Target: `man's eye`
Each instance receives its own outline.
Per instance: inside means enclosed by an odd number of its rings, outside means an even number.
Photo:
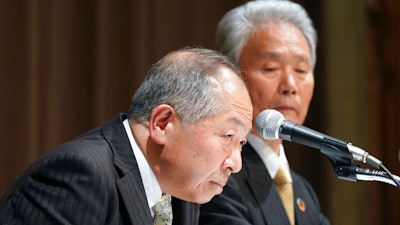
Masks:
[[[234,136],[235,135],[230,134],[226,134],[228,135],[225,135],[228,140],[232,140]]]
[[[301,74],[307,73],[307,71],[300,69],[296,69],[296,71],[295,69],[296,73],[303,73]]]
[[[265,71],[268,72],[273,72],[277,70],[277,68],[273,67],[267,67],[262,69]]]

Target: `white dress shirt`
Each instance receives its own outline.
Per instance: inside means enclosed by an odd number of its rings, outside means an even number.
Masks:
[[[287,160],[284,149],[282,144],[280,144],[280,154],[278,155],[274,152],[272,148],[265,143],[261,138],[253,134],[249,133],[247,136],[247,139],[249,143],[255,150],[262,160],[268,171],[272,179],[273,178],[274,178],[280,166],[283,165],[289,168],[288,160]]]

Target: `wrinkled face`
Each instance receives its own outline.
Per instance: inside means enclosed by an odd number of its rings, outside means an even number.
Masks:
[[[314,84],[314,79],[312,69],[310,50],[307,41],[299,29],[292,25],[286,23],[270,24],[262,30],[254,33],[249,36],[247,43],[242,50],[239,60],[239,64],[245,76],[245,82],[247,83],[254,109],[253,123],[259,113],[266,109],[274,109],[279,111],[284,115],[286,119],[302,124],[306,117],[313,92]],[[252,133],[257,133],[254,125]]]
[[[224,94],[224,98],[226,105],[223,112],[213,117],[204,119],[196,124],[175,123],[168,128],[168,136],[164,147],[162,156],[164,163],[161,170],[160,183],[164,192],[169,193],[176,197],[189,201],[199,203],[204,203],[209,201],[215,195],[221,193],[228,178],[231,173],[237,173],[241,168],[241,152],[242,146],[246,141],[246,137],[252,126],[252,106],[250,98],[246,88],[242,81],[229,69],[224,68],[220,70],[220,75],[217,80]]]

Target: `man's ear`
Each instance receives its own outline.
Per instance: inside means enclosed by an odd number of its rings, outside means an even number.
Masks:
[[[176,118],[177,117],[176,112],[171,106],[164,104],[157,106],[153,111],[150,118],[149,123],[149,130],[150,138],[157,144],[162,145],[165,143],[166,139],[166,129],[174,125],[170,122],[173,122]]]

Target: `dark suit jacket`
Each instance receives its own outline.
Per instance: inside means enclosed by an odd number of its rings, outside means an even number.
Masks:
[[[21,174],[5,193],[0,201],[0,224],[30,224],[34,225],[53,224],[80,224],[91,225],[110,224],[114,225],[121,224],[153,225],[151,214],[148,205],[137,163],[122,122],[127,117],[122,113],[103,126],[92,130],[71,141],[61,145],[46,154],[35,162]],[[173,198],[174,224],[197,224],[199,213],[199,205]]]
[[[243,148],[242,154],[243,162],[242,170],[238,173],[231,176],[222,194],[216,196],[208,203],[201,206],[200,221],[200,225],[211,224],[248,225],[289,225],[289,221],[282,203],[274,183],[261,159],[252,147],[247,143]],[[327,225],[329,223],[325,216],[321,213],[320,208],[319,201],[314,191],[307,181],[291,170],[293,182],[294,190],[296,225]]]

